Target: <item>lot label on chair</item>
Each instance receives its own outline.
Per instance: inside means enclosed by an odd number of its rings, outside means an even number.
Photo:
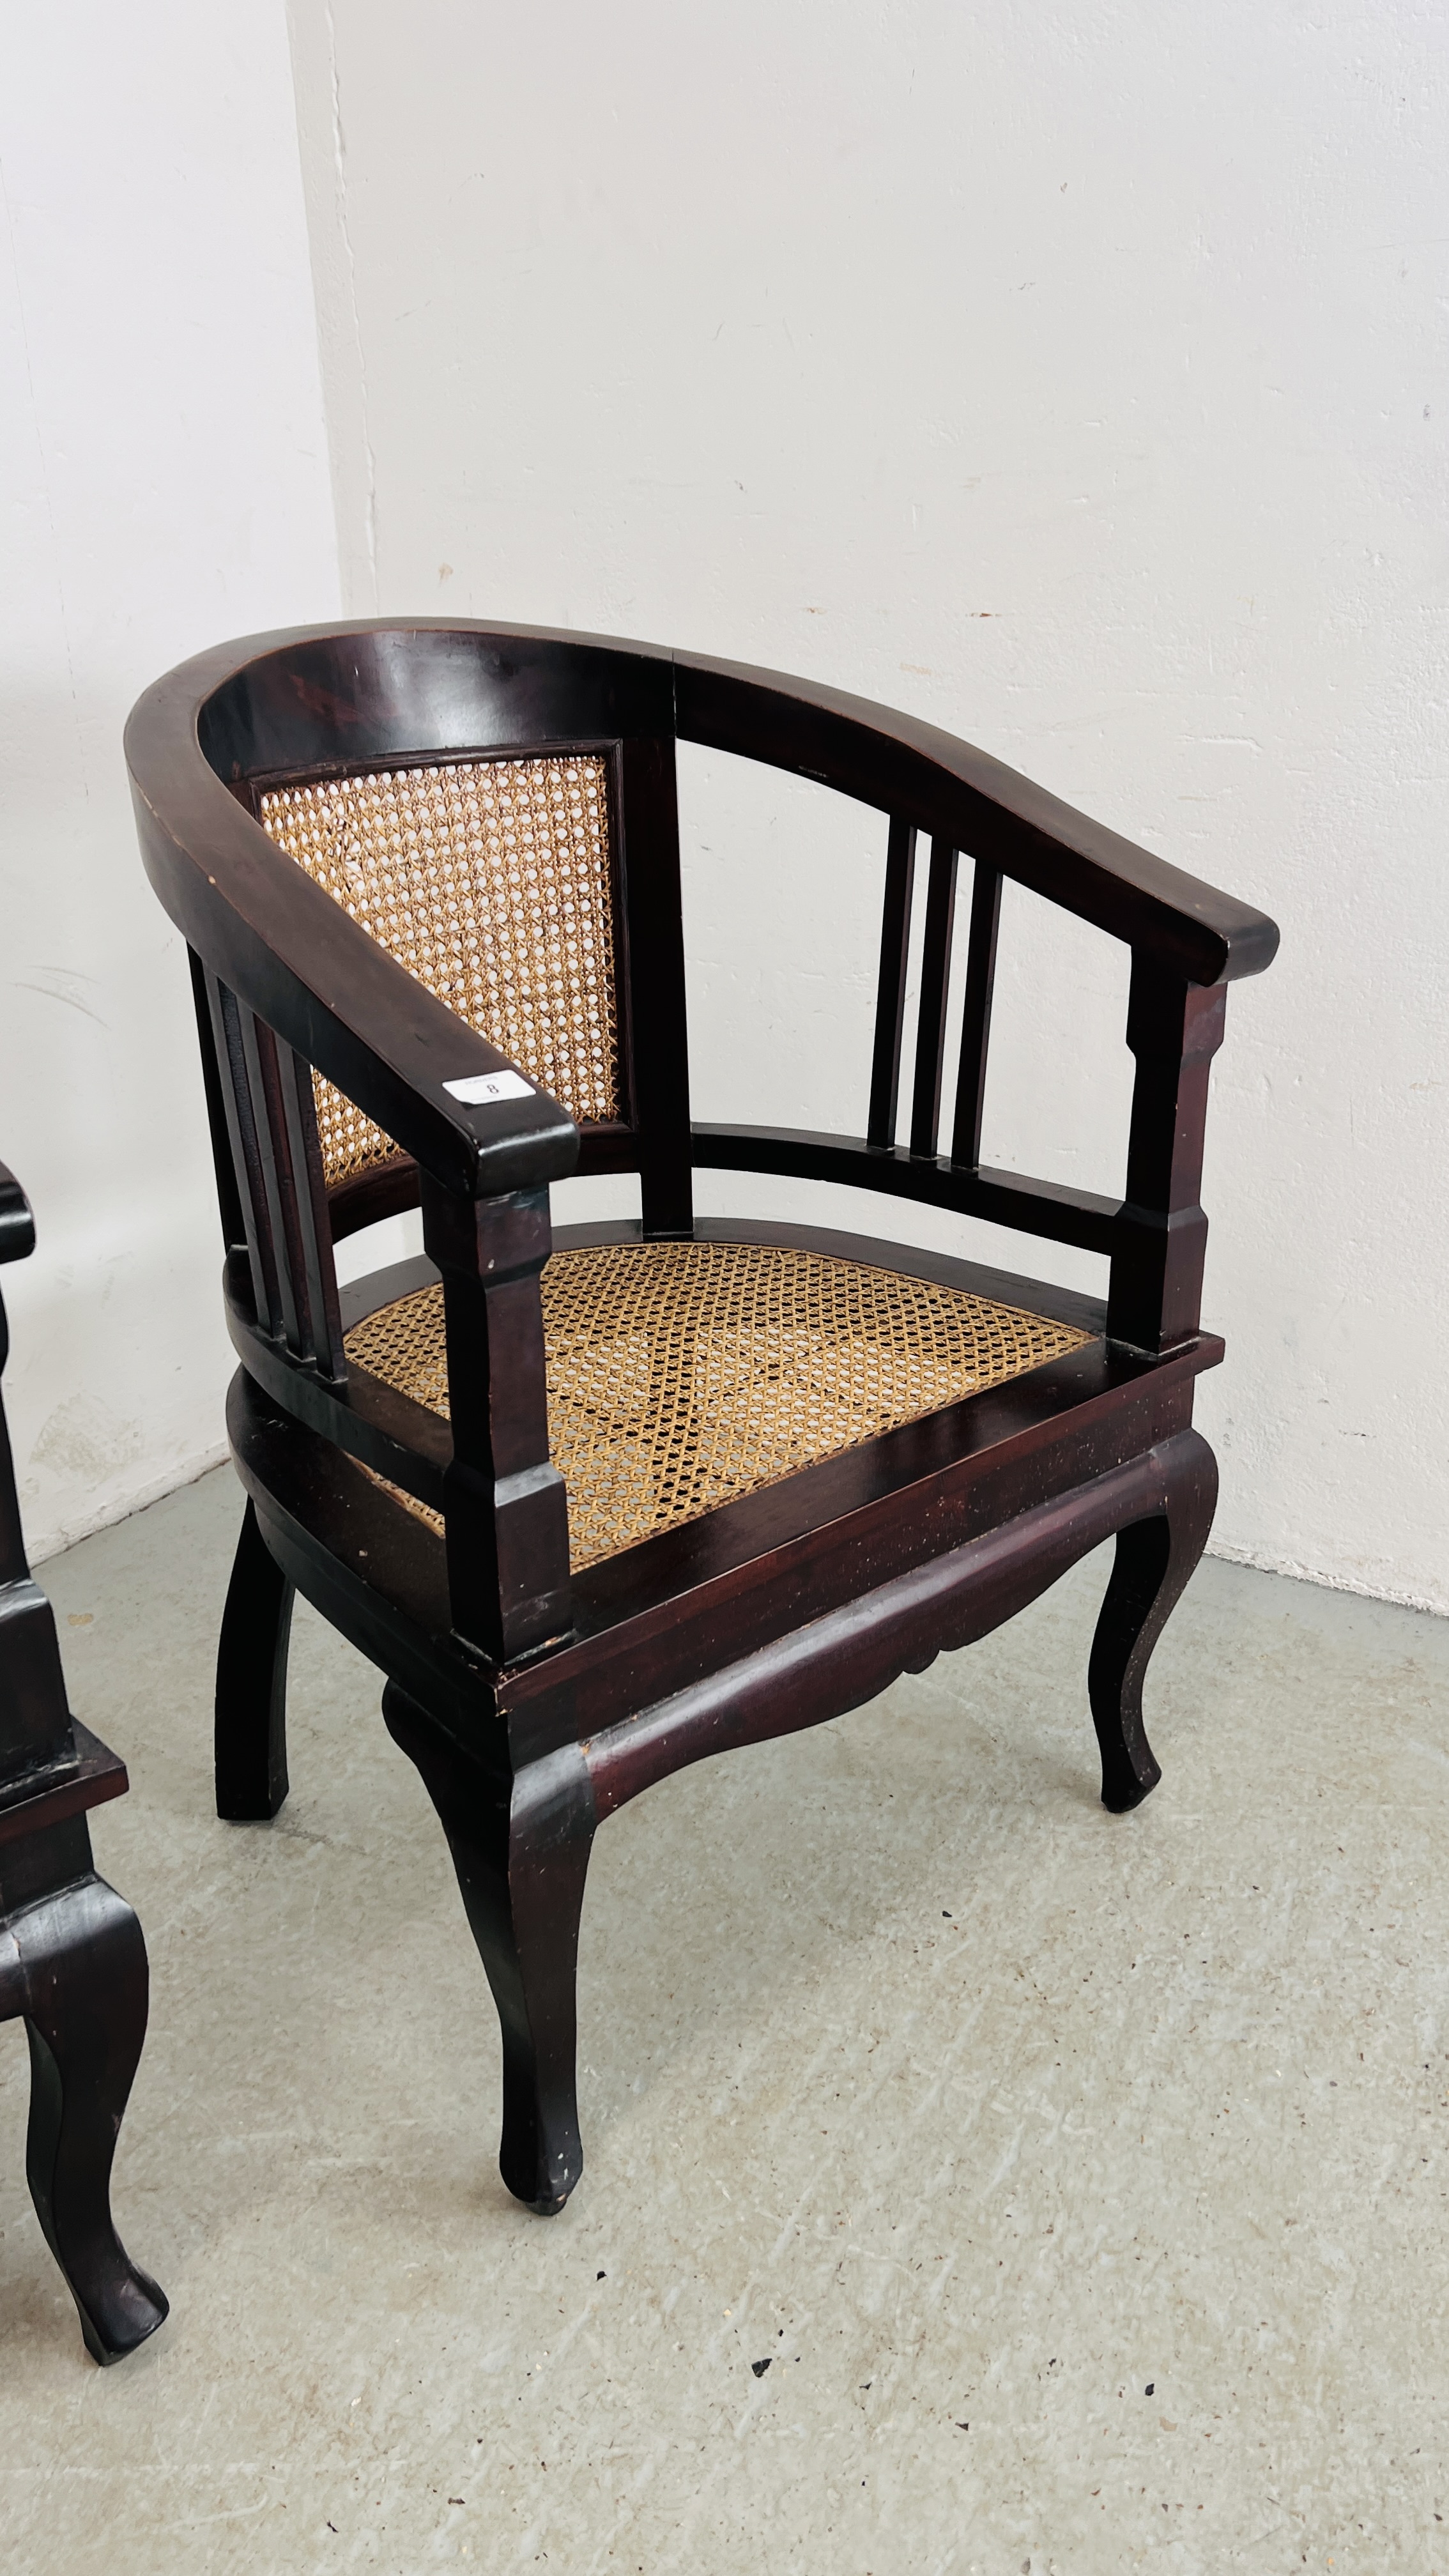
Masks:
[[[510,1070],[495,1074],[484,1074],[445,1082],[443,1088],[454,1098],[466,1105],[479,1105],[511,1099],[533,1096],[533,1086],[520,1075]]]

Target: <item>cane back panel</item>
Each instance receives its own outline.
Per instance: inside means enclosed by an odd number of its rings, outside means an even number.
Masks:
[[[567,1483],[573,1570],[787,1477],[801,1468],[1036,1368],[1086,1342],[1088,1335],[1051,1319],[907,1275],[788,1247],[705,1241],[556,1249],[542,1273],[550,1455]],[[412,1291],[352,1328],[345,1343],[350,1362],[446,1418],[449,1405],[442,1288]]]
[[[607,759],[601,753],[564,753],[525,759],[486,759],[388,770],[260,791],[258,815],[269,835],[399,963],[559,1100],[579,1123],[624,1116]],[[395,1145],[345,1095],[314,1073],[314,1089],[326,1180],[329,1186],[390,1157]]]

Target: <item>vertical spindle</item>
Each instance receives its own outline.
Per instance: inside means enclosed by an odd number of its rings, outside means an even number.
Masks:
[[[915,1156],[933,1157],[937,1154],[948,992],[952,947],[958,852],[939,838],[932,840],[921,964],[921,986],[914,1079],[910,1151]]]
[[[895,1143],[917,831],[899,818],[890,819],[867,1135],[869,1145],[889,1148]]]
[[[980,1161],[985,1082],[993,994],[1002,883],[1000,872],[977,861],[974,866],[959,1070],[951,1160],[974,1170]]]

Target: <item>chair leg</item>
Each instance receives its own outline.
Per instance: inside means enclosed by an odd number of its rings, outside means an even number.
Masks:
[[[128,1904],[93,1873],[10,1915],[5,1928],[18,1953],[18,1980],[30,2049],[32,2077],[26,2175],[43,2232],[76,2302],[86,2347],[103,2367],[133,2351],[167,2317],[168,2301],[154,2282],[128,2259],[112,2224],[108,2189],[118,2134],[144,2041],[148,2003],[148,1966],[140,1925]]]
[[[215,1696],[215,1784],[218,1816],[235,1821],[272,1819],[285,1801],[289,1787],[286,1752],[286,1686],[293,1589],[267,1550],[250,1498],[246,1507],[229,1586],[220,1635]]]
[[[1112,1812],[1126,1812],[1143,1801],[1162,1776],[1146,1736],[1142,1714],[1142,1690],[1148,1662],[1165,1625],[1200,1558],[1211,1527],[1219,1482],[1213,1453],[1199,1434],[1188,1430],[1165,1443],[1159,1453],[1165,1473],[1165,1495],[1159,1512],[1118,1532],[1114,1566],[1100,1612],[1089,1663],[1089,1696],[1102,1756],[1102,1803]]]
[[[578,1748],[571,1745],[531,1765],[510,1783],[484,1774],[396,1685],[388,1685],[382,1706],[392,1737],[416,1764],[445,1829],[470,1925],[498,2008],[502,2034],[504,2102],[500,2170],[510,2192],[541,2216],[559,2213],[583,2171],[575,2088],[577,1948],[581,1910],[596,1815],[586,1768]]]

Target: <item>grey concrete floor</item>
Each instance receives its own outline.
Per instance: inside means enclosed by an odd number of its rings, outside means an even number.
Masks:
[[[226,1470],[47,1565],[76,1709],[128,1757],[134,1794],[94,1818],[98,1864],[138,1907],[152,1955],[152,2030],[118,2159],[114,2207],[128,2247],[168,2289],[173,2318],[141,2355],[103,2375],[89,2364],[23,2187],[26,2050],[16,2026],[0,2033],[0,2557],[6,2571],[526,2569],[1012,2576],[1135,2568],[1449,2575],[1446,1823],[1449,1819],[1449,1625],[1223,1565],[1204,1565],[1157,1654],[1147,1700],[1165,1783],[1138,1815],[1113,1820],[1098,1806],[1083,1678],[1103,1556],[1002,1633],[831,1727],[688,1771],[608,1823],[595,1847],[580,1972],[585,2179],[556,2223],[521,2213],[496,2178],[496,2026],[431,1809],[380,1725],[377,1676],[305,1611],[293,1650],[291,1802],[272,1828],[218,1824],[208,1788],[210,1665],[239,1499]]]

